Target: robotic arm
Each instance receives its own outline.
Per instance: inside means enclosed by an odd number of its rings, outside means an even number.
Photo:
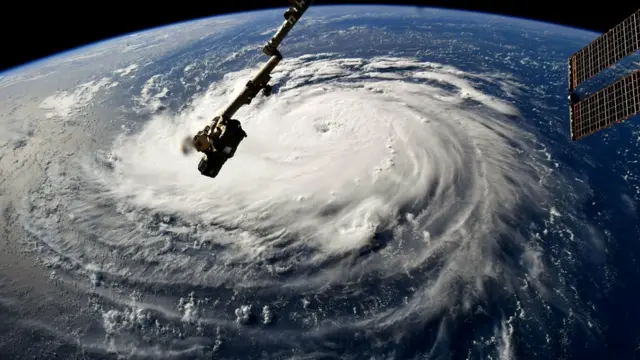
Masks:
[[[273,56],[281,42],[301,17],[314,0],[289,0],[291,5],[284,15],[285,20],[276,33],[268,42],[263,49],[263,52],[268,56]]]
[[[271,79],[271,73],[282,59],[278,46],[308,8],[313,0],[288,0],[292,4],[284,14],[285,20],[276,33],[263,48],[263,52],[270,58],[246,85],[244,89],[219,115],[214,117],[210,124],[196,134],[191,141],[191,145],[199,152],[205,153],[198,166],[198,169],[202,175],[214,178],[218,175],[221,168],[228,159],[232,157],[241,141],[247,136],[238,120],[232,119],[236,112],[244,105],[249,105],[262,89],[264,96],[270,96],[273,87],[268,83]],[[183,151],[186,151],[187,146],[183,146]]]

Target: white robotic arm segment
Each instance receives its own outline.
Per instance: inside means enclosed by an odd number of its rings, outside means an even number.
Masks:
[[[264,64],[260,70],[256,73],[252,79],[248,81],[242,93],[241,93],[224,109],[221,116],[231,118],[241,106],[250,104],[253,99],[262,90],[267,90],[266,92],[270,93],[271,86],[267,83],[272,79],[270,75],[282,58],[281,54],[276,50],[267,63]]]
[[[204,176],[215,177],[225,162],[234,155],[238,145],[246,135],[238,120],[231,119],[243,105],[249,105],[253,99],[262,90],[266,96],[270,96],[272,88],[269,84],[271,73],[282,59],[278,46],[308,8],[313,0],[288,0],[292,4],[284,14],[285,20],[276,33],[263,48],[263,52],[270,58],[246,85],[244,89],[219,115],[215,117],[210,124],[200,131],[190,140],[192,148],[205,154],[197,167]],[[187,147],[183,145],[184,152]]]
[[[291,5],[284,15],[285,20],[276,33],[267,43],[263,49],[263,52],[268,56],[272,56],[289,32],[308,8],[312,2],[308,0],[289,0]]]

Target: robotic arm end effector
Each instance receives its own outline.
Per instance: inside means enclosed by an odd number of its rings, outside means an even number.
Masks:
[[[198,166],[198,169],[202,175],[213,178],[217,176],[220,170],[226,161],[233,157],[240,143],[248,134],[243,130],[239,121],[234,119],[228,119],[221,117],[216,117],[214,120],[213,131],[209,125],[193,137],[193,146],[197,151],[205,153]]]

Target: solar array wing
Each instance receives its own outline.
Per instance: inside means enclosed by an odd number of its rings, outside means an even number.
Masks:
[[[640,8],[639,10],[580,50],[569,58],[569,90],[572,91],[577,88],[580,84],[601,72],[603,70],[613,65],[622,59],[632,54],[640,48]]]
[[[583,100],[571,105],[570,112],[571,137],[573,141],[581,139],[602,129],[623,121],[631,117],[640,112],[640,70],[637,70],[629,75],[602,89]]]
[[[640,9],[633,14],[580,50],[569,58],[568,71],[570,114],[570,127],[572,140],[578,140],[612,125],[623,121],[640,112],[640,69],[593,94],[585,99],[581,99],[575,91],[578,86],[626,57],[631,55],[640,49]]]

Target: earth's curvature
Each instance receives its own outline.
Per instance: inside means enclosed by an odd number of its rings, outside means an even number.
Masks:
[[[182,155],[181,140],[204,126],[235,94],[266,59],[260,49],[282,21],[282,10],[240,14],[185,23],[107,41],[13,70],[0,77],[0,198],[3,236],[0,275],[0,349],[7,358],[223,358],[365,359],[376,358],[480,359],[538,359],[633,358],[638,344],[636,294],[639,184],[637,127],[631,121],[575,144],[569,141],[566,101],[566,59],[598,34],[537,22],[471,13],[394,7],[312,7],[280,47],[285,59],[273,74],[274,95],[257,98],[236,115],[249,135],[215,180],[197,173],[198,154]]]

